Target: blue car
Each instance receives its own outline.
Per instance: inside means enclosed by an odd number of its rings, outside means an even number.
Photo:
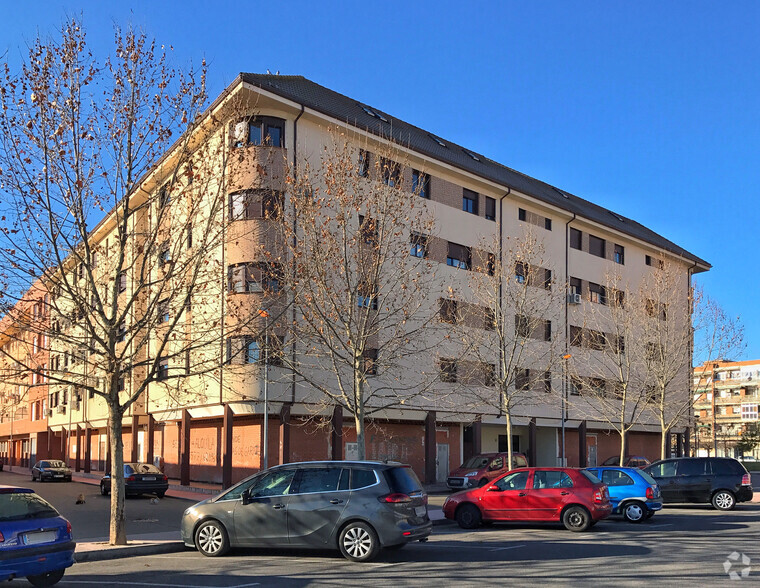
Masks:
[[[614,514],[622,514],[627,521],[637,523],[649,518],[657,511],[662,509],[662,498],[658,484],[649,474],[637,468],[617,467],[586,468],[601,480],[608,488]]]
[[[32,585],[40,587],[51,586],[60,581],[64,574],[65,569],[73,565],[75,546],[69,521],[59,515],[56,509],[30,489],[11,486],[0,486],[0,582],[24,576]]]

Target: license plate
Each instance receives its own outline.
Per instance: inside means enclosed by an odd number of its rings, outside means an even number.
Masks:
[[[154,476],[146,476],[142,478],[145,481],[155,481],[156,479],[156,477]]]
[[[65,476],[62,474],[54,474],[54,477],[58,478],[62,478]]]
[[[415,507],[415,511],[414,511],[416,516],[421,517],[425,515],[427,511],[425,506],[417,506],[419,507]]]
[[[24,536],[24,543],[27,545],[32,545],[46,543],[55,541],[57,536],[55,531],[45,531],[41,532],[26,533]]]

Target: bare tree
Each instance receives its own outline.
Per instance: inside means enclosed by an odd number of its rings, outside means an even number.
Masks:
[[[17,332],[40,338],[50,359],[45,366],[1,348],[12,369],[4,376],[7,382],[25,373],[38,373],[64,402],[75,395],[99,397],[107,406],[112,478],[110,544],[125,544],[122,422],[129,410],[145,411],[145,393],[150,385],[152,403],[166,404],[181,391],[184,402],[203,395],[207,379],[186,380],[195,373],[213,378],[222,368],[220,302],[224,293],[219,253],[223,245],[226,190],[221,178],[228,146],[226,130],[212,114],[200,116],[206,102],[205,65],[185,70],[172,66],[166,49],[133,30],[116,29],[112,54],[100,62],[90,53],[82,24],[74,19],[64,25],[58,39],[35,39],[19,74],[5,64],[0,95],[0,161],[4,208],[0,252],[2,304]],[[16,302],[35,279],[45,288],[37,317]]]
[[[283,353],[283,363],[297,374],[308,391],[304,399],[319,414],[337,405],[350,414],[355,424],[359,459],[365,459],[365,422],[371,415],[398,405],[412,407],[431,382],[431,375],[421,368],[434,342],[425,328],[435,314],[427,308],[427,294],[434,281],[434,265],[428,257],[429,242],[434,226],[421,193],[425,180],[419,177],[413,185],[402,185],[411,170],[406,168],[400,151],[390,147],[376,149],[375,154],[359,146],[359,141],[336,130],[330,130],[330,140],[316,160],[305,162],[290,170],[288,184],[291,203],[283,216],[284,239],[293,271],[285,272],[297,313],[290,334],[299,351],[295,360]]]
[[[440,319],[455,324],[457,337],[462,343],[462,359],[458,363],[457,380],[469,389],[471,401],[481,409],[486,407],[505,418],[509,470],[513,467],[512,456],[513,451],[512,436],[514,414],[521,407],[552,402],[552,369],[558,365],[557,344],[559,337],[556,331],[565,290],[556,281],[543,245],[528,225],[514,236],[505,237],[501,247],[498,236],[482,240],[478,248],[477,260],[469,277],[467,301],[456,299],[454,294],[440,301]]]
[[[642,358],[647,346],[642,345],[640,326],[646,302],[616,274],[609,273],[602,284],[586,282],[573,278],[571,288],[572,294],[579,294],[584,301],[582,325],[570,325],[570,344],[573,348],[572,360],[567,363],[570,377],[570,390],[567,402],[583,416],[603,422],[620,436],[620,464],[624,463],[627,452],[627,434],[641,419],[648,406],[646,366]]]

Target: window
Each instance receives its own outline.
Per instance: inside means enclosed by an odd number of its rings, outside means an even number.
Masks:
[[[456,360],[452,359],[440,359],[440,378],[442,382],[451,383],[457,382],[457,365]]]
[[[227,363],[236,365],[257,363],[262,360],[262,346],[260,340],[250,336],[245,336],[241,337],[231,337],[227,339]]]
[[[603,470],[601,479],[603,483],[609,486],[619,486],[634,485],[633,479],[627,474],[619,470]]]
[[[531,388],[530,375],[530,370],[528,369],[518,368],[515,377],[515,388],[518,390],[528,390]]]
[[[471,266],[471,252],[470,248],[450,242],[449,241],[448,246],[447,265],[462,269],[469,270]]]
[[[161,247],[159,251],[158,259],[161,264],[167,264],[171,262],[171,254],[169,244],[165,242]]]
[[[124,292],[127,288],[127,277],[126,272],[121,272],[118,277],[118,289],[119,293]]]
[[[359,155],[357,172],[360,177],[369,177],[370,154],[368,150],[363,149],[359,149]]]
[[[664,262],[662,259],[658,259],[654,258],[649,255],[645,255],[645,261],[646,265],[655,267],[661,270],[664,268]]]
[[[383,158],[381,160],[381,176],[382,182],[390,187],[401,188],[401,168],[400,164],[389,159]]]
[[[589,253],[596,256],[604,258],[605,256],[605,240],[600,238],[593,235],[589,235]]]
[[[551,290],[552,278],[552,272],[549,268],[544,270],[544,275],[543,288],[546,290]]]
[[[569,282],[570,286],[570,294],[576,294],[583,295],[582,281],[580,278],[571,277]]]
[[[543,381],[544,387],[544,392],[549,393],[551,393],[552,389],[552,379],[551,372],[549,371],[545,371],[544,374]]]
[[[517,282],[521,284],[525,283],[527,278],[528,271],[527,264],[518,261],[515,265],[515,277]]]
[[[582,232],[574,228],[570,228],[569,239],[570,237],[570,247],[578,250],[582,250]]]
[[[464,188],[463,191],[463,199],[462,210],[469,213],[473,214],[478,215],[478,193]]]
[[[758,404],[741,404],[741,419],[744,421],[758,421]]]
[[[168,298],[159,302],[157,306],[157,313],[158,319],[160,323],[164,323],[169,322],[170,318],[169,303]]]
[[[533,489],[540,489],[570,488],[573,487],[573,482],[569,475],[561,471],[545,471],[537,470],[534,472]]]
[[[124,342],[126,337],[126,326],[124,322],[123,321],[118,325],[117,329],[116,340],[118,342]]]
[[[417,170],[413,170],[412,177],[412,192],[425,199],[430,199],[430,178],[429,174],[423,173]]]
[[[457,301],[449,299],[444,299],[439,299],[440,309],[440,321],[452,324],[457,324]]]
[[[169,373],[169,366],[168,359],[164,358],[160,358],[159,365],[156,378],[159,380],[167,380]]]
[[[376,284],[370,284],[366,282],[359,283],[357,294],[357,304],[359,308],[368,308],[374,310],[378,310],[378,288]]]
[[[248,145],[262,145],[278,147],[283,147],[284,129],[284,120],[272,117],[255,117],[244,121],[239,121],[233,128],[233,145],[236,147],[244,147]]]
[[[491,308],[486,307],[484,310],[484,328],[487,330],[495,330],[496,326],[496,318],[494,310]]]
[[[485,218],[488,220],[495,221],[496,215],[496,210],[495,212],[496,204],[496,200],[493,198],[485,196]]]
[[[506,476],[497,481],[495,484],[501,491],[519,490],[523,490],[526,488],[529,472],[525,471],[520,471]]]
[[[614,262],[620,264],[624,264],[624,247],[615,243],[614,248]]]
[[[515,330],[516,336],[522,338],[526,338],[530,337],[531,331],[530,319],[528,317],[521,315],[515,315]]]
[[[419,258],[426,258],[428,254],[428,236],[413,232],[410,239],[410,255]]]
[[[276,219],[280,217],[284,205],[283,194],[277,191],[262,189],[234,193],[229,195],[229,216],[231,221],[263,218],[266,219]]]
[[[300,480],[297,492],[300,494],[330,492],[335,492],[339,490],[341,479],[345,481],[347,487],[349,470],[335,467],[328,468],[305,468],[300,471]]]
[[[247,263],[237,264],[228,267],[228,291],[231,293],[259,293],[263,292],[270,294],[278,292],[283,278],[283,272],[280,264],[272,263],[258,263],[251,262]]]
[[[354,490],[368,487],[377,483],[378,481],[374,471],[373,470],[353,469],[351,479],[351,489]]]
[[[362,241],[369,245],[376,245],[378,241],[378,235],[377,226],[375,220],[370,217],[366,217],[363,215],[359,215],[359,230]]]
[[[488,276],[495,276],[495,255],[491,253],[488,253],[486,269]]]
[[[495,386],[496,380],[496,365],[493,363],[482,363],[483,371],[483,382],[485,386],[491,387]]]
[[[283,194],[281,192],[269,190],[265,190],[261,196],[262,200],[262,218],[267,219],[276,219],[280,218],[282,210],[284,206]]]
[[[191,371],[191,360],[190,349],[186,349],[184,353],[185,373],[185,375],[189,375]]]
[[[551,231],[552,229],[552,222],[551,218],[546,217],[544,221],[544,228],[547,230]]]
[[[660,320],[665,321],[667,320],[667,305],[664,303],[660,303],[651,299],[647,299],[645,303],[645,308],[646,312],[650,317],[657,318]]]
[[[378,349],[365,349],[362,355],[363,363],[364,375],[377,375],[378,371],[378,367],[377,363],[378,357]]]
[[[525,209],[519,208],[518,211],[518,220],[523,222],[526,221],[527,217],[527,213]]]
[[[607,303],[607,298],[606,289],[604,286],[590,282],[589,283],[589,293],[590,301],[596,303],[606,305]]]
[[[169,185],[168,183],[162,186],[159,190],[158,195],[158,204],[159,208],[163,208],[169,205],[171,200]]]

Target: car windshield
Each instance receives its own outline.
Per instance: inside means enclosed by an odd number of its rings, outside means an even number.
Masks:
[[[658,484],[657,483],[655,479],[648,473],[645,471],[641,470],[638,472],[649,484],[654,485]]]
[[[58,468],[62,468],[66,467],[66,466],[65,462],[57,460],[50,460],[52,461],[43,462],[42,465],[43,467]]]
[[[18,492],[12,493],[4,493],[0,494],[0,522],[3,522],[28,519],[56,517],[58,513],[52,506],[36,494],[29,492],[22,493]]]
[[[489,462],[490,457],[486,456],[473,456],[464,463],[462,467],[466,469],[480,469],[486,466]]]
[[[160,470],[158,468],[151,464],[131,463],[133,464],[125,464],[124,466],[125,474],[130,475],[134,473],[145,474],[149,474],[160,473]]]

